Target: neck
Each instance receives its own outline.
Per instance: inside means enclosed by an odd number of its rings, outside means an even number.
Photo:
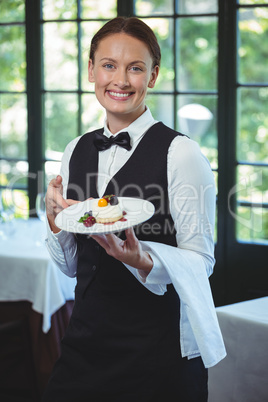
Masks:
[[[116,116],[117,115],[109,114],[107,112],[107,126],[111,133],[114,134],[121,130],[126,128],[144,113],[146,109],[144,107],[144,109],[141,113],[137,114],[129,115],[128,114],[124,115],[120,114],[120,117]]]

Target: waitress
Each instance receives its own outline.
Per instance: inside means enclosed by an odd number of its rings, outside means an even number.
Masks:
[[[216,364],[226,355],[215,312],[208,279],[214,267],[214,244],[215,188],[213,175],[208,162],[195,142],[154,119],[145,103],[147,89],[154,87],[159,73],[161,53],[157,40],[152,30],[139,19],[118,17],[105,24],[92,39],[88,69],[88,80],[95,83],[95,95],[106,111],[105,127],[74,139],[66,148],[62,160],[61,175],[51,181],[48,187],[46,198],[48,229],[47,245],[53,259],[67,276],[77,276],[74,307],[68,328],[61,344],[62,352],[56,364],[43,397],[42,402],[139,402],[160,401],[207,402],[207,368]],[[88,236],[76,235],[60,230],[55,224],[55,218],[62,209],[91,197],[98,198],[106,194],[147,199],[155,205],[155,214],[149,221],[137,227],[128,229],[120,236],[113,234]]]

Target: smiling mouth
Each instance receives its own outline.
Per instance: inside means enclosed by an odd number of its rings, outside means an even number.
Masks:
[[[115,98],[122,99],[129,97],[133,94],[133,92],[125,93],[120,93],[111,91],[107,91],[109,95]]]

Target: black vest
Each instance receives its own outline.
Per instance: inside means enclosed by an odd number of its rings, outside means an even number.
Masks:
[[[152,202],[155,207],[155,213],[151,219],[135,228],[136,235],[140,240],[144,240],[164,243],[169,245],[176,246],[174,224],[169,212],[169,206],[167,184],[167,155],[170,144],[178,133],[159,122],[151,127],[144,136],[129,159],[108,184],[105,194],[114,194],[118,196],[143,198]],[[96,246],[96,242],[84,235],[77,235],[79,257],[77,275],[79,287],[83,293],[101,266],[114,267],[105,273],[103,267],[98,274],[100,280],[102,271],[105,276],[103,280],[108,286],[112,285],[119,291],[121,281],[123,286],[120,290],[124,293],[137,288],[134,277],[125,269],[122,263],[109,256]],[[93,137],[92,132],[81,137],[76,146],[70,159],[67,198],[83,201],[89,197],[98,198],[96,183],[98,168],[98,152],[93,143]],[[120,281],[115,274],[118,270],[125,276],[125,280]],[[100,128],[99,132],[104,131]]]

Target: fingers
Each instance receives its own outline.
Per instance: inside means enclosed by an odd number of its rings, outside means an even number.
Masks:
[[[56,232],[58,228],[55,225],[55,219],[59,212],[68,207],[75,204],[81,202],[76,200],[70,199],[63,199],[63,191],[62,178],[59,174],[57,177],[51,180],[48,186],[46,195],[45,199],[46,205],[46,209],[48,220],[53,231]]]
[[[127,228],[125,231],[126,237],[130,240],[132,240],[137,239],[134,231],[133,227],[129,227],[131,228]]]
[[[139,241],[136,236],[133,228],[125,229],[126,238],[125,242],[114,234],[98,235],[92,235],[91,237],[98,242],[99,245],[104,248],[108,255],[112,256],[120,261],[140,270],[145,273],[145,278],[151,270],[153,266],[153,262],[150,256],[147,252],[143,251]]]
[[[138,246],[139,241],[136,236],[134,231],[133,227],[126,229],[125,232],[127,241],[130,248],[134,248]]]
[[[107,234],[106,237],[107,241],[111,248],[115,247],[122,246],[124,243],[124,241],[114,234]]]
[[[62,195],[63,191],[62,180],[62,178],[59,174],[56,178],[51,180],[48,186],[46,196],[46,205],[47,215],[53,216],[55,218],[58,213],[63,209],[67,208],[70,204],[66,202]]]
[[[107,251],[110,247],[105,235],[92,235],[91,238],[92,238],[102,247]]]
[[[49,186],[62,189],[62,178],[59,174],[56,178],[51,180],[49,184]]]
[[[57,181],[55,182],[59,185],[63,184],[62,183],[62,177],[59,175],[58,175],[55,180]]]
[[[98,242],[99,245],[104,248],[108,255],[112,256],[120,261],[140,270],[146,277],[151,270],[153,266],[153,262],[149,254],[143,251],[132,227],[125,231],[126,235],[126,240],[124,241],[115,235],[114,234],[98,235],[92,235],[91,237]]]
[[[69,206],[82,202],[80,201],[70,199],[67,199],[65,200],[68,206]]]
[[[68,207],[70,205],[63,197],[61,193],[57,187],[51,186],[51,188],[48,187],[46,198],[46,203],[48,209],[50,207],[64,209]]]
[[[92,235],[91,237],[98,242],[100,246],[104,248],[108,254],[114,256],[118,259],[122,258],[122,254],[126,254],[127,251],[132,250],[135,252],[139,246],[139,242],[135,235],[134,230],[131,228],[126,230],[126,241],[124,241],[114,234],[98,235]]]
[[[104,248],[107,253],[108,254],[118,259],[118,257],[120,258],[122,251],[123,253],[124,241],[115,235],[113,234],[107,234],[105,235],[92,235],[91,237],[98,242],[99,245]]]

